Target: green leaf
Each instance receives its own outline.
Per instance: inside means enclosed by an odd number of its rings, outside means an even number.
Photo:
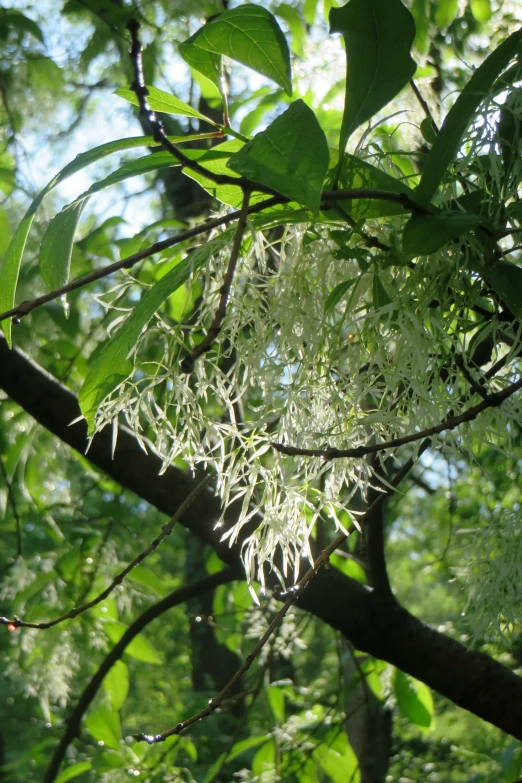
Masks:
[[[127,665],[123,661],[119,660],[115,662],[103,681],[103,687],[109,697],[112,709],[118,711],[121,709],[127,697],[129,689],[129,673]]]
[[[412,216],[405,226],[403,234],[403,251],[407,254],[413,256],[428,255],[437,251],[447,243],[472,230],[482,223],[483,219],[479,215],[456,212],[440,212],[433,215],[422,215],[416,214]]]
[[[129,358],[139,338],[143,329],[164,301],[207,261],[210,255],[218,250],[226,240],[220,237],[198,248],[143,294],[138,304],[114,337],[107,341],[96,354],[79,394],[80,409],[88,424],[89,435],[93,435],[95,431],[94,419],[100,403],[133,372],[133,361]]]
[[[66,284],[69,278],[70,264],[74,237],[78,223],[86,201],[84,200],[70,208],[68,208],[54,217],[50,222],[41,244],[39,260],[41,274],[50,290],[58,288]]]
[[[357,769],[358,765],[357,757],[349,744],[345,732],[334,734],[333,732],[329,732],[322,743],[313,751],[312,757],[326,773],[335,783],[345,783],[350,780],[354,783],[360,783],[360,776]]]
[[[301,99],[294,103],[265,130],[257,135],[229,160],[228,167],[248,178],[274,189],[289,198],[307,206],[315,211],[319,209],[323,184],[329,162],[329,156],[326,138],[313,112]]]
[[[220,772],[227,758],[227,753],[223,752],[218,757],[208,770],[202,782],[203,783],[211,783],[219,772]]]
[[[367,577],[364,569],[358,561],[346,558],[334,553],[330,559],[332,566],[338,569],[347,576],[352,579],[353,579],[362,584],[367,584]]]
[[[9,28],[13,28],[21,32],[27,32],[42,43],[45,43],[43,34],[41,29],[36,22],[26,16],[19,11],[13,10],[7,10],[3,8],[0,17],[0,29],[5,27]]]
[[[326,316],[338,303],[342,299],[344,295],[357,280],[359,278],[352,278],[342,282],[335,287],[326,299],[324,310]]]
[[[269,770],[274,768],[275,764],[275,744],[273,739],[271,739],[260,747],[254,757],[252,764],[252,773],[254,776],[261,775]]]
[[[152,644],[144,635],[138,633],[125,649],[125,654],[135,659],[146,663],[159,664],[163,662],[161,657]],[[109,621],[104,624],[104,630],[111,641],[115,644],[119,641],[127,629],[126,624],[116,621]]]
[[[501,262],[494,265],[482,267],[479,271],[481,275],[499,296],[517,318],[522,318],[522,269],[519,267],[507,262]]]
[[[306,37],[304,24],[298,10],[286,3],[282,3],[274,8],[274,10],[277,16],[285,20],[288,25],[292,38],[292,49],[298,57],[303,57]]]
[[[11,230],[5,209],[2,207],[0,207],[0,257],[4,256],[9,246],[11,239],[12,234]]]
[[[162,90],[149,86],[147,100],[149,106],[153,111],[180,116],[185,116],[202,120],[212,125],[217,125],[214,121],[207,117],[176,97]],[[126,88],[120,88],[113,93],[119,97],[134,105],[139,106],[139,102],[134,91]]]
[[[392,303],[392,300],[381,281],[377,271],[375,269],[373,276],[372,292],[373,296],[373,305],[374,309],[379,309]]]
[[[506,181],[509,176],[514,163],[519,159],[521,151],[522,131],[522,88],[514,88],[510,92],[500,112],[496,135],[500,144],[504,166],[505,175]]]
[[[80,217],[87,200],[91,195],[131,177],[173,166],[179,165],[170,153],[166,152],[153,153],[124,164],[102,180],[94,184],[71,204],[66,207],[51,220],[43,239],[40,252],[40,268],[42,276],[50,289],[58,288],[68,282],[72,249],[75,234]]]
[[[240,741],[234,744],[228,755],[228,761],[231,761],[243,753],[266,742],[266,736],[254,736]]]
[[[477,22],[482,23],[488,22],[491,17],[492,13],[491,4],[490,0],[470,0],[470,5],[471,11],[473,15]]]
[[[217,174],[225,174],[232,177],[236,176],[227,166],[228,162],[233,154],[240,150],[245,145],[241,140],[233,139],[221,143],[206,151],[196,150],[190,151],[190,155],[210,172]],[[204,189],[221,202],[230,206],[239,207],[243,200],[243,192],[240,187],[228,184],[224,185],[218,185],[210,179],[184,166],[183,173],[201,184]],[[251,197],[250,204],[270,198],[264,194],[255,194]]]
[[[423,137],[427,143],[431,145],[435,142],[437,134],[434,127],[433,122],[428,116],[421,121],[420,128]]]
[[[430,690],[425,684],[418,681],[396,668],[394,676],[394,690],[400,712],[406,718],[416,725],[427,728],[431,725],[433,716],[433,701]]]
[[[459,5],[458,0],[438,0],[436,8],[435,17],[436,23],[441,30],[445,29],[455,18],[458,12]]]
[[[352,0],[340,8],[333,8],[330,13],[331,32],[340,32],[345,40],[347,64],[346,94],[339,149],[343,151],[348,139],[355,130],[391,101],[403,88],[415,73],[416,65],[409,53],[415,36],[415,26],[412,15],[399,0]]]
[[[114,710],[110,710],[103,706],[99,706],[93,711],[88,714],[85,721],[85,725],[96,741],[115,750],[119,750],[121,737],[121,727],[118,713]]]
[[[92,764],[88,761],[84,761],[73,765],[63,770],[55,779],[55,783],[66,783],[76,777],[92,769]]]
[[[162,596],[166,594],[165,586],[160,578],[151,569],[139,565],[131,570],[128,578],[143,586],[151,589],[159,595]]]
[[[287,42],[274,16],[264,8],[250,4],[246,4],[224,12],[206,24],[185,42],[214,54],[227,56],[266,76],[282,87],[288,95],[292,95],[290,56]]]
[[[270,686],[267,690],[267,697],[270,708],[275,718],[280,724],[284,723],[285,717],[285,702],[284,693],[278,686]]]
[[[219,54],[215,54],[204,49],[188,41],[178,45],[179,52],[189,66],[200,73],[212,82],[218,89],[221,94],[222,88],[221,80],[222,70],[222,58]]]
[[[465,131],[472,120],[480,104],[492,86],[495,80],[513,57],[520,51],[522,44],[522,30],[518,30],[493,51],[471,77],[446,117],[433,146],[425,161],[423,174],[417,190],[417,197],[427,203],[431,201],[448,167],[458,153]]]
[[[304,0],[302,10],[303,16],[307,24],[311,26],[315,20],[316,11],[318,3],[318,0]]]
[[[13,308],[21,261],[31,226],[38,208],[46,195],[60,183],[79,171],[95,162],[121,150],[150,145],[154,143],[151,136],[145,137],[141,136],[117,140],[97,147],[79,155],[56,175],[50,181],[33,201],[16,230],[13,236],[0,269],[0,313]],[[9,346],[11,346],[11,319],[5,319],[1,324]]]

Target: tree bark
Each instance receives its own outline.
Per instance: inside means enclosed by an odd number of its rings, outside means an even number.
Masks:
[[[319,571],[296,604],[343,633],[355,648],[388,662],[425,683],[449,699],[522,741],[522,678],[488,656],[468,649],[458,642],[429,627],[413,616],[391,596],[379,596],[370,589],[346,577],[334,568]],[[0,387],[44,427],[82,454],[86,452],[87,436],[85,421],[69,426],[80,414],[77,397],[20,351],[8,349],[5,339],[0,337]],[[87,455],[88,459],[112,478],[168,515],[172,514],[195,485],[195,480],[175,467],[170,466],[164,474],[159,475],[161,461],[152,448],[146,455],[129,430],[120,426],[117,446],[113,459],[111,455],[111,434],[108,429],[96,435]],[[180,522],[202,540],[212,546],[223,561],[234,568],[239,578],[244,578],[240,557],[240,544],[230,548],[214,528],[220,513],[219,501],[209,492],[199,494]],[[227,511],[226,524],[234,522],[234,507]],[[254,520],[248,534],[259,520]]]

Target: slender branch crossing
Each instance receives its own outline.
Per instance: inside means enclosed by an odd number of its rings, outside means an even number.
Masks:
[[[51,628],[69,619],[73,619],[87,610],[92,608],[107,598],[110,594],[125,578],[133,569],[144,561],[171,533],[175,525],[209,481],[211,476],[206,476],[194,489],[183,502],[168,522],[162,526],[162,532],[152,541],[148,547],[144,550],[114,578],[109,586],[95,598],[79,607],[75,607],[67,613],[51,621],[35,623],[23,621],[16,616],[12,619],[0,616],[0,624],[8,626],[11,631],[21,627],[43,630]]]

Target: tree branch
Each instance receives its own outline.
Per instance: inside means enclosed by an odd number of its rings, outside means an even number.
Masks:
[[[393,599],[379,600],[373,591],[346,577],[334,567],[319,571],[306,590],[299,594],[296,604],[343,633],[360,650],[391,663],[427,684],[449,699],[522,741],[522,679],[488,656],[466,648],[458,642],[427,626],[412,616]],[[79,414],[79,406],[74,395],[17,349],[9,350],[4,337],[0,337],[0,387],[43,426],[80,453],[85,453],[87,442],[85,422],[68,426]],[[171,466],[160,476],[161,461],[153,449],[145,454],[130,431],[120,426],[116,451],[112,460],[112,436],[106,429],[94,437],[88,458],[97,468],[165,513],[171,515],[196,484],[190,476]],[[213,547],[220,558],[231,566],[236,578],[245,578],[239,554],[244,537],[233,548],[222,542],[214,527],[220,516],[220,504],[209,492],[204,492],[194,501],[191,514],[185,514],[179,521],[194,534]],[[226,513],[226,524],[234,524],[237,507],[231,506]],[[257,516],[244,532],[248,536],[259,523]]]
[[[474,420],[480,413],[489,408],[498,406],[515,393],[522,388],[522,378],[500,391],[488,394],[482,402],[470,408],[466,411],[456,416],[451,416],[439,424],[421,431],[379,443],[374,443],[349,449],[328,448],[324,449],[308,449],[272,442],[271,445],[279,452],[289,456],[302,456],[317,457],[327,460],[342,458],[358,458],[404,445],[433,436],[442,432],[455,429],[462,424]]]
[[[67,727],[57,747],[44,777],[44,783],[52,783],[56,777],[67,750],[72,741],[79,735],[81,720],[93,700],[105,677],[116,661],[120,659],[126,648],[131,642],[148,624],[168,610],[202,593],[234,580],[236,576],[232,570],[226,569],[207,577],[193,584],[181,588],[150,607],[137,618],[127,629],[122,637],[106,657],[94,676],[90,680],[73,711],[67,720]]]
[[[80,278],[35,299],[25,301],[13,308],[0,314],[0,322],[11,317],[15,323],[35,309],[75,290],[85,287],[91,283],[109,276],[119,270],[132,268],[135,264],[160,252],[216,228],[233,222],[240,217],[241,209],[223,216],[205,221],[200,225],[169,238],[155,243],[149,247]],[[377,190],[351,189],[352,190],[324,191],[321,198],[326,202],[341,200],[382,200],[400,204],[405,210],[431,214],[432,210],[425,209],[406,195]],[[259,213],[275,205],[288,203],[289,199],[279,194],[271,198],[248,207],[248,215]],[[236,185],[239,180],[233,179]]]
[[[213,320],[204,339],[193,351],[190,355],[186,357],[181,364],[182,371],[189,372],[192,370],[195,360],[209,350],[221,330],[222,322],[226,315],[227,305],[240,251],[247,220],[250,195],[249,191],[245,189],[238,223],[227,269],[224,281],[220,291],[221,295],[219,303]]]

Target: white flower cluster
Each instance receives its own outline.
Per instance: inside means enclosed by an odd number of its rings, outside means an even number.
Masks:
[[[405,436],[436,426],[480,400],[476,390],[481,382],[490,393],[501,390],[518,377],[513,366],[519,352],[520,328],[497,319],[476,270],[485,251],[481,239],[468,234],[465,242],[448,242],[440,251],[412,260],[403,254],[397,239],[404,225],[404,216],[365,222],[371,236],[392,249],[386,254],[340,220],[324,225],[285,225],[275,209],[270,227],[263,216],[253,217],[248,226],[220,332],[209,352],[197,359],[193,370],[185,375],[180,364],[213,321],[222,292],[232,242],[222,243],[233,231],[215,232],[214,252],[198,279],[204,291],[199,308],[177,327],[158,317],[147,327],[135,349],[135,373],[102,404],[97,419],[99,429],[122,413],[138,437],[151,433],[165,466],[182,457],[191,467],[201,462],[216,472],[224,508],[238,498],[242,504],[237,523],[223,534],[232,544],[246,523],[259,511],[262,521],[242,545],[248,579],[263,578],[263,564],[269,564],[283,582],[297,581],[302,557],[311,560],[310,537],[319,515],[341,531],[353,523],[377,471],[385,481],[396,461],[416,453],[420,440],[401,451],[380,452],[372,459],[328,459],[279,453],[271,443],[310,449],[350,449]],[[474,119],[454,170],[454,179],[445,185],[442,197],[443,209],[486,210],[493,221],[500,204],[517,196],[519,176],[505,179],[499,155],[498,120],[505,96],[498,88]],[[507,450],[515,422],[521,422],[520,404],[512,398],[468,423],[438,435],[438,447],[453,458],[466,450],[471,456],[482,441]],[[148,344],[164,347],[161,361],[140,361]],[[494,375],[484,380],[483,373],[496,364]],[[477,200],[466,207],[459,197]]]
[[[242,508],[236,525],[223,533],[233,543],[244,525],[257,511],[262,513],[262,524],[244,543],[243,552],[248,578],[263,577],[262,565],[269,562],[283,582],[297,580],[302,556],[311,560],[309,537],[320,514],[341,530],[356,519],[356,509],[371,484],[374,470],[387,471],[388,455],[381,453],[375,461],[364,459],[326,459],[278,454],[269,443],[276,442],[303,448],[352,448],[409,434],[436,425],[463,409],[474,393],[453,360],[455,354],[466,357],[475,344],[494,336],[499,327],[494,317],[481,329],[470,319],[469,306],[480,296],[480,284],[463,268],[461,255],[447,250],[411,265],[385,266],[382,256],[377,266],[369,251],[337,254],[327,227],[315,226],[313,234],[306,228],[286,228],[283,237],[274,240],[251,226],[230,295],[225,321],[211,351],[198,359],[191,374],[179,369],[187,348],[214,316],[227,263],[227,249],[211,258],[203,275],[205,293],[196,326],[172,326],[159,318],[143,333],[142,342],[162,340],[164,355],[161,363],[136,363],[135,374],[104,403],[99,414],[99,426],[121,412],[139,437],[148,425],[166,466],[180,456],[192,466],[201,461],[216,471],[224,506],[242,497]],[[517,412],[509,402],[479,423],[482,438],[497,438],[498,428]],[[442,436],[447,448],[460,448],[471,425],[461,431]],[[492,385],[492,390],[501,388],[511,380],[506,370]],[[332,293],[343,289],[337,301]]]

